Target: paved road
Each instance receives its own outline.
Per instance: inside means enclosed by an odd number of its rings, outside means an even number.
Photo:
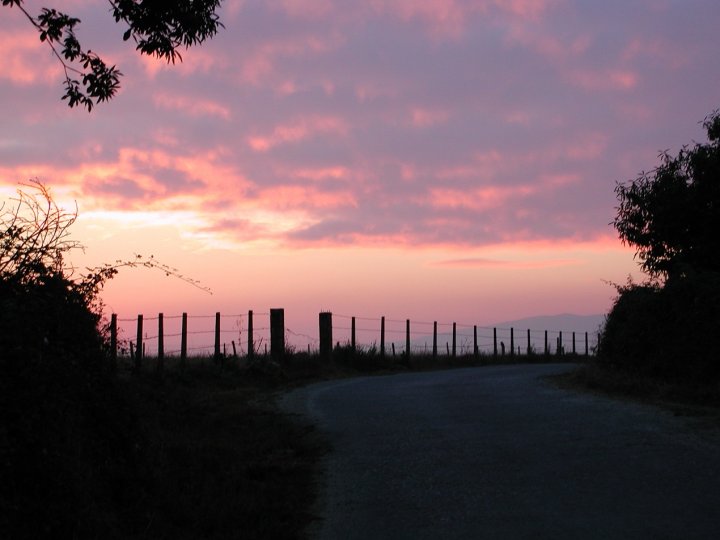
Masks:
[[[323,518],[311,534],[317,539],[654,539],[720,539],[720,434],[711,428],[699,428],[691,421],[654,408],[556,389],[541,377],[568,369],[567,365],[530,366],[500,366],[344,380],[317,384],[297,390],[283,398],[282,406],[308,416],[328,436],[333,448],[324,461],[323,491],[317,512]]]

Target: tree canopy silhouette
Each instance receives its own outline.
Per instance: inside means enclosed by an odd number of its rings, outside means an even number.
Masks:
[[[183,61],[178,49],[199,44],[214,36],[222,25],[217,14],[222,0],[108,0],[111,7],[110,11],[116,23],[123,23],[128,26],[122,36],[123,41],[133,38],[140,53],[164,59],[168,62]],[[116,66],[108,66],[97,53],[82,47],[75,34],[75,27],[82,21],[54,9],[43,8],[38,16],[32,16],[22,5],[24,0],[2,0],[3,6],[18,8],[38,31],[40,40],[47,43],[63,68],[65,77],[65,93],[62,97],[71,108],[80,105],[91,111],[94,105],[113,98],[120,86],[121,73]]]
[[[672,156],[666,151],[660,155],[661,165],[649,173],[643,172],[633,181],[627,184],[618,184],[615,190],[620,202],[616,218],[613,223],[624,243],[634,246],[642,267],[651,277],[667,280],[685,276],[691,273],[709,271],[720,272],[720,111],[715,111],[702,122],[710,142],[691,146],[684,146],[676,156]]]

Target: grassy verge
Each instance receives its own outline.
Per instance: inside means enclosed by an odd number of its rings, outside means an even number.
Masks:
[[[271,397],[280,384],[268,376],[247,374],[230,366],[220,367],[210,363],[168,370],[160,377],[150,371],[132,376],[113,376],[74,367],[66,363],[3,367],[0,392],[0,537],[10,539],[33,538],[170,538],[174,539],[221,538],[301,538],[304,527],[313,517],[307,512],[313,497],[314,468],[324,449],[310,427],[302,425],[273,408]]]
[[[699,383],[680,382],[664,380],[603,367],[592,362],[580,366],[577,370],[549,378],[557,385],[564,388],[591,392],[615,398],[650,404],[667,409],[678,415],[703,416],[720,426],[720,384],[711,382]]]
[[[375,350],[356,352],[341,347],[335,350],[331,360],[301,353],[291,354],[277,364],[263,357],[250,364],[236,359],[217,363],[209,359],[191,359],[184,367],[169,359],[160,375],[151,359],[145,362],[140,373],[132,374],[128,363],[117,374],[92,366],[79,366],[68,360],[0,362],[0,538],[150,538],[154,539],[303,538],[315,496],[314,480],[317,464],[327,447],[312,428],[277,410],[273,399],[277,392],[315,381],[353,376],[504,363],[558,361],[541,355],[515,357],[423,355],[409,357],[381,355]]]

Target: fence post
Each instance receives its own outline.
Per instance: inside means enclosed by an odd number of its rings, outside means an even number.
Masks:
[[[497,329],[493,327],[493,353],[494,357],[497,357],[498,353],[497,338]]]
[[[562,355],[563,353],[563,346],[562,335],[562,331],[559,332],[558,342],[558,346],[557,355]]]
[[[182,312],[181,333],[181,365],[185,365],[187,358],[187,331],[188,333],[187,321],[188,317],[186,312]]]
[[[164,317],[163,313],[158,313],[158,352],[157,354],[159,362],[164,359]]]
[[[585,332],[585,355],[586,357],[589,356],[589,347],[588,336],[588,332]]]
[[[381,325],[380,348],[380,355],[384,360],[385,354],[385,318],[383,315],[381,318]]]
[[[282,308],[270,309],[270,325],[271,357],[275,360],[281,359],[285,352],[285,338],[284,315],[284,309]]]
[[[221,355],[220,350],[220,328],[221,316],[220,312],[216,312],[215,317],[215,329],[214,352],[214,358],[217,362],[219,360]]]
[[[576,353],[576,338],[575,334],[576,334],[573,330],[572,335],[572,352],[574,356]]]
[[[351,350],[353,354],[356,352],[356,318],[353,316],[351,319]]]
[[[247,356],[250,361],[254,358],[254,346],[253,323],[253,311],[249,309],[248,314],[248,351]]]
[[[510,356],[514,356],[515,352],[514,347],[514,328],[511,327],[510,332]]]
[[[158,313],[158,342],[157,365],[157,371],[161,373],[164,367],[164,318],[163,313]]]
[[[527,355],[529,356],[531,353],[531,332],[529,328],[527,331]]]
[[[548,347],[548,332],[546,329],[544,332],[544,354],[547,355],[548,355],[549,352]]]
[[[456,356],[456,324],[457,323],[453,322],[452,339],[452,357],[455,358]]]
[[[433,346],[432,353],[433,359],[437,359],[437,321],[434,321],[433,328]]]
[[[114,371],[117,366],[117,314],[113,313],[111,316],[110,331],[110,351],[111,367]]]
[[[332,332],[332,312],[321,312],[319,315],[319,320],[320,356],[324,359],[329,359],[332,352],[333,343]]]
[[[406,357],[409,361],[410,353],[411,342],[410,335],[410,321],[408,318],[406,321],[406,345],[405,349]]]
[[[474,325],[474,343],[473,354],[475,358],[477,358],[479,353],[478,347],[477,326],[478,325]]]
[[[142,343],[143,339],[143,315],[139,314],[137,318],[136,350],[135,353],[135,370],[139,372],[141,365],[142,358],[143,352],[143,347]]]

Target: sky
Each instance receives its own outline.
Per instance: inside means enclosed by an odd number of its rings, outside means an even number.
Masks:
[[[225,27],[212,40],[183,52],[183,63],[174,65],[139,55],[100,0],[25,1],[31,14],[52,6],[79,18],[78,39],[124,73],[118,96],[89,113],[61,102],[63,77],[60,65],[18,9],[0,6],[0,194],[5,200],[28,178],[42,181],[64,207],[80,209],[71,234],[86,247],[71,261],[79,268],[150,254],[211,289],[212,294],[156,271],[125,268],[104,290],[106,310],[120,315],[244,313],[284,307],[287,325],[299,334],[316,335],[318,312],[485,325],[534,315],[607,313],[616,292],[609,283],[643,279],[632,248],[621,244],[611,224],[617,207],[614,186],[658,165],[658,153],[705,139],[701,121],[720,105],[720,4],[715,0],[227,0],[218,14]]]

